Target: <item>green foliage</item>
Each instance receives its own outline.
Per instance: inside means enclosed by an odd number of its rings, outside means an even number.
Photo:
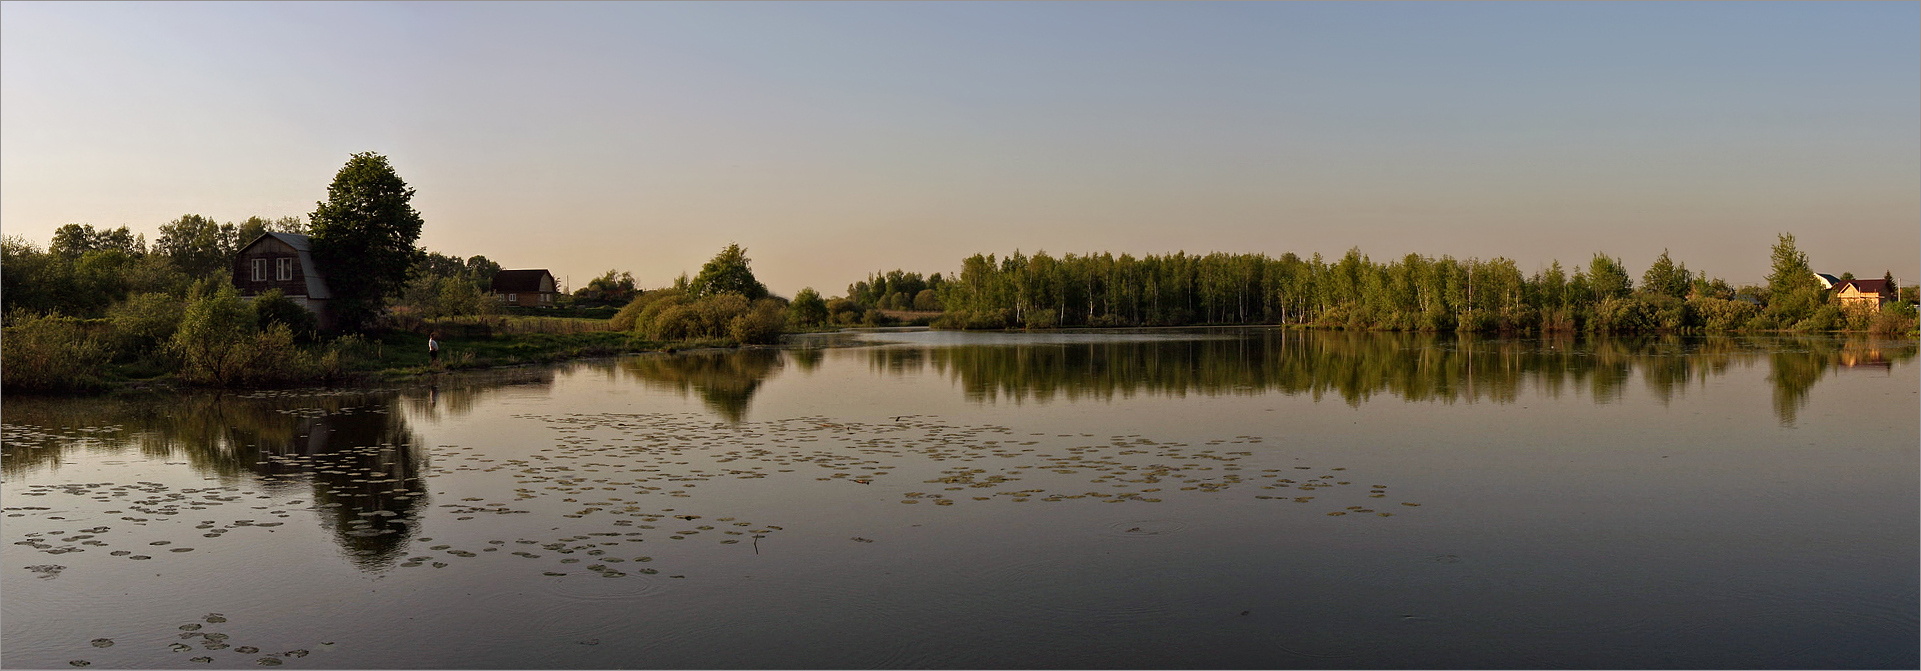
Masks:
[[[1780,235],[1771,252],[1771,272],[1767,277],[1768,313],[1774,321],[1784,324],[1795,324],[1797,329],[1826,301],[1825,291],[1811,269],[1806,254],[1798,250],[1794,236],[1786,233]]]
[[[1697,296],[1687,302],[1688,309],[1697,323],[1710,331],[1729,331],[1741,329],[1756,318],[1760,311],[1759,307],[1746,301],[1723,299],[1710,296]]]
[[[252,304],[258,325],[263,329],[275,324],[285,325],[297,338],[312,339],[318,329],[317,319],[313,314],[286,296],[278,289],[270,289],[256,297]]]
[[[180,376],[189,381],[225,386],[237,383],[254,360],[252,347],[256,328],[255,314],[239,297],[232,285],[220,284],[210,294],[200,289],[184,308],[182,318],[171,342],[173,352],[181,362]]]
[[[492,295],[483,292],[463,274],[452,276],[421,274],[408,282],[396,303],[397,310],[405,311],[425,319],[438,319],[450,317],[498,314],[502,308]]]
[[[109,308],[107,314],[121,352],[143,354],[162,349],[171,340],[183,317],[185,307],[179,298],[160,293],[141,293],[129,297],[126,301]]]
[[[1597,252],[1590,262],[1586,275],[1588,283],[1597,301],[1624,297],[1630,293],[1632,286],[1626,269],[1619,260]]]
[[[1790,330],[1807,332],[1832,330],[1847,326],[1846,316],[1839,306],[1831,304],[1820,304],[1814,308],[1808,316],[1790,326]]]
[[[7,325],[0,337],[0,384],[11,390],[81,391],[103,386],[112,345],[99,332],[99,324],[56,314],[43,316],[23,311],[8,314]]]
[[[693,296],[702,297],[728,293],[738,294],[750,300],[768,297],[769,291],[754,276],[750,268],[750,262],[743,249],[736,244],[730,244],[705,264],[700,271],[688,284],[687,288]]]
[[[139,256],[147,253],[144,236],[133,234],[125,225],[116,229],[96,231],[92,225],[67,224],[58,229],[48,250],[55,255],[70,258],[76,258],[90,252],[101,251],[116,251],[129,256]]]
[[[1685,298],[1691,291],[1694,278],[1684,264],[1677,264],[1670,259],[1668,251],[1664,249],[1662,253],[1643,275],[1641,288],[1643,292],[1654,295],[1671,297],[1677,299]]]
[[[160,226],[160,235],[154,243],[153,252],[168,258],[183,272],[194,277],[204,277],[228,271],[240,246],[252,240],[239,240],[241,233],[232,223],[222,225],[207,217],[195,214],[187,214]]]
[[[825,323],[829,316],[826,303],[819,294],[811,286],[800,290],[795,296],[789,306],[788,318],[790,322],[802,326],[815,326]]]
[[[925,289],[915,294],[913,301],[913,309],[919,311],[939,311],[941,307],[937,291],[931,288]],[[934,275],[938,278],[938,272]]]
[[[779,301],[771,299],[762,299],[754,302],[748,312],[731,317],[728,326],[728,335],[739,344],[776,344],[786,325],[786,311]]]
[[[317,263],[327,269],[330,288],[335,293],[331,308],[342,326],[352,331],[368,324],[383,306],[386,299],[399,293],[421,252],[414,246],[424,222],[409,202],[416,192],[399,177],[384,156],[371,152],[355,153],[335,177],[328,189],[328,200],[319,203],[309,218],[312,229],[313,255]]]
[[[640,292],[633,277],[630,272],[620,272],[610,269],[604,274],[589,281],[588,285],[575,291],[573,295],[575,305],[586,306],[624,305],[632,301]]]

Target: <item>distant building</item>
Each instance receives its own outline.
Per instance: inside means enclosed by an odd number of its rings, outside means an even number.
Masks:
[[[310,238],[306,235],[270,232],[263,234],[243,247],[236,255],[232,268],[233,283],[241,296],[249,300],[269,290],[278,289],[288,298],[314,315],[321,329],[331,329],[333,322],[328,306],[332,296],[322,272],[312,259]]]
[[[1815,273],[1816,278],[1821,284],[1823,289],[1831,290],[1839,283],[1843,281],[1840,278],[1834,275],[1822,273]]]
[[[1882,304],[1895,300],[1894,290],[1885,279],[1853,279],[1837,281],[1835,285],[1836,297],[1844,308],[1865,308],[1878,309]]]
[[[506,305],[529,307],[553,307],[557,292],[555,279],[547,269],[525,269],[521,270],[502,270],[495,273],[490,290]]]

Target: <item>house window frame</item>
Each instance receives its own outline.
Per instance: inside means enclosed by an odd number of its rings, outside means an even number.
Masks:
[[[252,281],[259,282],[266,281],[267,277],[267,259],[263,258],[254,258],[251,263],[252,273]]]
[[[511,304],[518,305],[517,293],[507,293],[507,302]]]
[[[293,279],[294,258],[290,257],[281,257],[276,259],[276,281],[288,281]]]

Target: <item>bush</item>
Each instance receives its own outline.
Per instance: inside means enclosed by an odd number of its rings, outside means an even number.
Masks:
[[[942,309],[936,293],[933,289],[924,289],[916,294],[913,299],[913,309],[920,311],[937,311]]]
[[[263,328],[276,324],[286,325],[290,331],[300,338],[310,340],[314,338],[318,328],[317,320],[313,314],[287,297],[278,289],[271,289],[259,295],[253,302],[256,322]]]
[[[1893,335],[1915,332],[1917,325],[1915,305],[1902,302],[1895,302],[1883,306],[1870,323],[1867,330],[1875,335]]]
[[[1822,304],[1808,317],[1793,324],[1790,328],[1795,331],[1823,331],[1836,329],[1846,325],[1846,316],[1839,306],[1831,304]]]
[[[105,369],[111,350],[107,340],[98,333],[98,326],[88,321],[57,315],[40,316],[17,310],[7,318],[11,324],[0,338],[0,383],[10,389],[29,389],[71,391],[97,388],[104,385]]]
[[[1713,331],[1730,331],[1744,328],[1760,314],[1760,307],[1745,301],[1724,299],[1706,296],[1699,296],[1688,301],[1686,307],[1692,315],[1693,322]]]
[[[777,343],[785,325],[786,318],[785,311],[778,301],[763,299],[753,303],[751,310],[730,320],[728,333],[739,344],[773,344]]]
[[[1029,310],[1026,315],[1025,327],[1029,329],[1052,329],[1058,326],[1059,319],[1056,311],[1052,309]]]
[[[1606,333],[1639,331],[1651,328],[1654,324],[1654,315],[1648,304],[1634,297],[1604,299],[1594,306],[1593,313],[1587,327],[1590,331]]]
[[[823,323],[828,319],[828,311],[825,302],[815,290],[811,288],[804,288],[796,294],[789,308],[788,319],[793,323],[804,326],[811,326]]]
[[[162,293],[143,293],[130,296],[127,300],[108,309],[107,317],[111,324],[118,347],[122,352],[138,355],[150,353],[163,349],[179,326],[185,308],[181,299]]]

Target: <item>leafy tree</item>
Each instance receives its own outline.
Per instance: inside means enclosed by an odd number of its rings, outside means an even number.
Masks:
[[[1596,253],[1590,262],[1587,277],[1589,285],[1597,300],[1625,297],[1631,290],[1631,281],[1625,267],[1618,260],[1601,253]]]
[[[827,305],[818,292],[810,287],[806,287],[797,293],[789,306],[789,320],[794,323],[802,325],[817,325],[825,322],[828,317]]]
[[[1641,289],[1647,293],[1683,299],[1691,290],[1692,276],[1684,264],[1676,264],[1670,258],[1668,251],[1665,248],[1663,252],[1643,275]]]
[[[356,331],[369,323],[390,296],[398,294],[408,278],[408,271],[422,252],[415,245],[424,222],[409,202],[416,192],[399,177],[384,156],[371,152],[355,153],[335,177],[328,189],[328,200],[321,202],[310,216],[314,259],[326,272],[334,296],[332,308],[343,327]]]
[[[611,269],[604,274],[589,281],[587,285],[575,291],[573,295],[577,306],[625,305],[640,293],[631,272],[622,272]]]
[[[1809,264],[1806,254],[1798,250],[1794,236],[1786,233],[1779,235],[1771,253],[1771,273],[1767,276],[1768,300],[1766,311],[1780,326],[1790,326],[1808,318],[1826,301],[1825,293]]]
[[[68,224],[57,229],[49,249],[50,253],[67,258],[76,258],[92,251],[118,251],[131,256],[145,255],[147,251],[144,236],[133,234],[125,225],[116,229],[96,231],[92,225]]]
[[[746,257],[743,249],[736,244],[730,244],[706,264],[688,284],[688,291],[698,298],[723,293],[734,293],[742,295],[751,301],[767,297],[769,292],[754,276],[749,266],[750,260]]]
[[[181,375],[189,380],[225,386],[238,380],[253,359],[252,343],[256,327],[255,313],[239,298],[231,283],[213,283],[213,293],[196,295],[187,305],[172,338],[172,349],[181,362]]]
[[[181,270],[191,276],[200,277],[215,273],[230,267],[232,256],[244,242],[237,240],[239,233],[233,224],[222,225],[207,217],[196,214],[187,214],[160,226],[160,234],[153,246],[154,253],[167,257]]]

